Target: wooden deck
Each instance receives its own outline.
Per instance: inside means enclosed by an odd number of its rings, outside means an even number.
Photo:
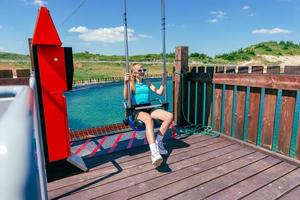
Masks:
[[[124,151],[108,155],[95,157],[85,160],[90,170],[88,173],[80,173],[73,169],[56,167],[60,172],[48,171],[48,190],[50,199],[111,199],[115,200],[124,199],[178,199],[182,200],[195,199],[261,199],[300,199],[300,169],[298,165],[289,163],[261,152],[256,149],[239,144],[234,141],[222,137],[218,138],[213,138],[206,136],[191,136],[181,140],[171,140],[167,142],[167,148],[171,153],[168,157],[164,157],[165,163],[159,168],[154,170],[150,162],[150,154],[147,146]]]

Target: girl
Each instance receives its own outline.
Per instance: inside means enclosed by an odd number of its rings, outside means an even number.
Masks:
[[[160,109],[149,109],[137,112],[136,114],[136,119],[144,122],[146,129],[146,135],[149,145],[151,153],[151,158],[153,166],[156,167],[160,166],[163,160],[161,156],[162,155],[168,154],[167,150],[164,148],[162,140],[164,135],[166,132],[173,119],[173,114],[164,110]],[[158,95],[162,95],[164,90],[164,86],[166,79],[166,73],[163,77],[161,87],[157,88],[147,79],[146,84],[143,80],[146,70],[141,64],[134,64],[131,68],[131,76],[130,78],[128,72],[125,76],[124,81],[124,98],[126,99],[128,98],[127,85],[128,81],[130,81],[130,89],[132,96],[132,104],[134,105],[145,104],[150,103],[150,90]],[[162,121],[159,131],[157,132],[157,136],[155,139],[154,128],[154,124],[153,119],[158,119]]]

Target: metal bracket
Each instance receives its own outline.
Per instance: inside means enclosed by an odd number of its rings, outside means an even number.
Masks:
[[[82,158],[73,153],[71,153],[71,156],[67,158],[67,161],[73,165],[77,167],[83,171],[85,172],[89,170],[88,169],[85,164]]]

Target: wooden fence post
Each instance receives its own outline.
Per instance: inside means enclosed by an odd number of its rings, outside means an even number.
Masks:
[[[176,47],[175,52],[175,61],[173,81],[173,108],[174,120],[175,124],[180,126],[183,125],[184,121],[182,115],[182,107],[181,105],[185,102],[181,102],[181,89],[182,91],[181,85],[182,77],[181,79],[181,74],[188,71],[188,47],[182,46],[178,47]]]
[[[28,39],[29,53],[31,64],[31,70],[34,71],[35,70],[34,61],[33,55],[32,42],[32,38],[30,38]]]

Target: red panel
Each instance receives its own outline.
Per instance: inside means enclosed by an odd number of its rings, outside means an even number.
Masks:
[[[37,49],[38,53],[38,57],[40,72],[40,76],[42,80],[42,90],[44,90],[54,92],[63,92],[67,90],[66,71],[65,67],[64,50],[63,48],[54,46],[39,46]]]
[[[32,45],[50,45],[61,46],[62,44],[56,29],[49,12],[46,7],[41,7],[39,11],[35,28],[32,41]]]
[[[49,161],[54,161],[64,159],[70,156],[70,137],[68,128],[67,117],[67,113],[66,102],[64,97],[63,92],[67,90],[67,84],[66,77],[64,56],[64,52],[63,48],[59,47],[51,46],[41,46],[37,48],[39,65],[39,72],[41,84],[41,88],[43,103],[46,134],[48,149]]]
[[[66,125],[67,119],[67,115],[65,107],[65,101],[61,93],[53,94],[48,95],[48,94],[43,93],[43,102],[44,108],[45,124],[47,139],[49,162],[53,161],[65,159],[70,156],[70,142],[69,133],[68,129]]]

